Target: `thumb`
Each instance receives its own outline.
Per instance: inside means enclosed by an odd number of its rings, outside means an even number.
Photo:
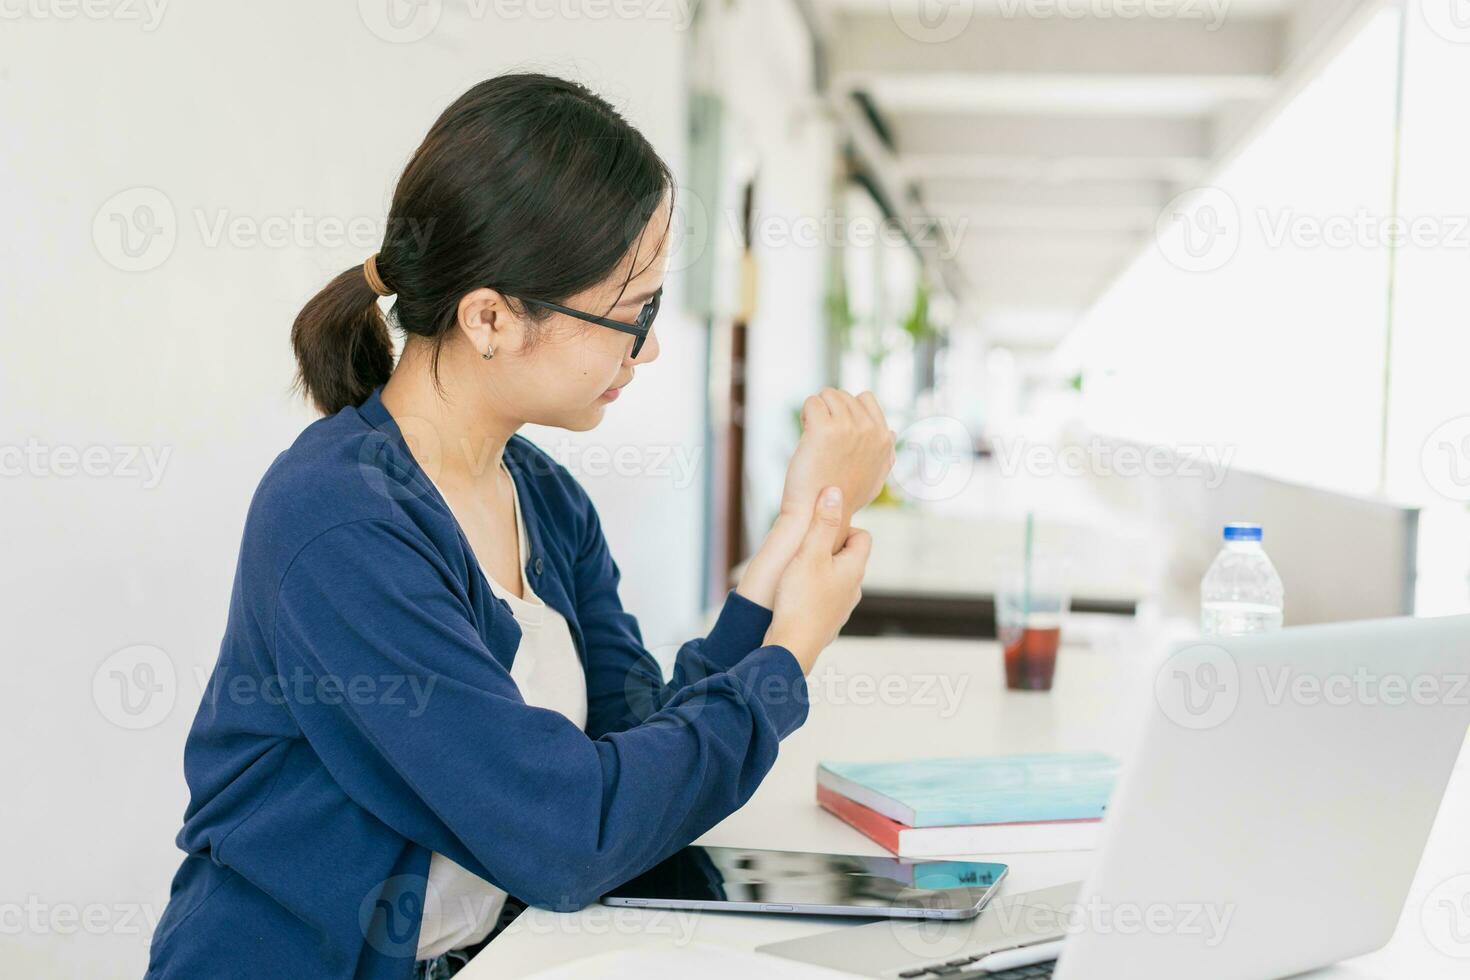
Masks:
[[[839,487],[832,486],[824,489],[819,495],[813,519],[802,542],[803,551],[828,557],[833,553],[841,527],[842,503],[842,493]]]

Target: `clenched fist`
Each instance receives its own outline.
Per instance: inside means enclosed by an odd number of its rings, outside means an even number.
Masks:
[[[830,387],[806,399],[802,409],[803,434],[787,471],[780,512],[809,519],[821,488],[834,485],[841,489],[844,507],[840,526],[846,528],[854,512],[871,502],[879,492],[895,461],[895,437],[871,391],[855,396]]]

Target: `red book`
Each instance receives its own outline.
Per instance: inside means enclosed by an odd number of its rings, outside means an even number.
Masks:
[[[902,857],[931,857],[976,854],[994,854],[1089,850],[1097,846],[1102,825],[1101,819],[914,828],[900,823],[844,796],[824,785],[817,784],[817,800],[821,806],[887,849]]]

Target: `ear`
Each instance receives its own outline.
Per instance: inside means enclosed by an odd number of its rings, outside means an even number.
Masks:
[[[482,354],[489,348],[511,350],[519,349],[523,339],[524,326],[509,306],[504,296],[493,289],[481,288],[465,294],[460,300],[457,311],[457,326],[475,352]]]

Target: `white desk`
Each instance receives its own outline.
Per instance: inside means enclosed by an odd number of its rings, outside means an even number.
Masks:
[[[818,760],[1044,751],[1095,748],[1125,757],[1131,745],[1133,705],[1149,691],[1148,656],[1140,629],[1126,628],[1095,641],[1092,648],[1063,648],[1055,688],[1050,694],[1005,692],[998,645],[981,641],[843,638],[824,654],[812,678],[812,710],[807,724],[784,743],[776,766],[750,802],[702,838],[699,843],[872,854],[886,852],[820,808],[814,801],[814,769]],[[840,921],[780,916],[628,909],[594,905],[570,915],[530,909],[459,974],[468,980],[517,977],[611,949],[640,946],[679,947],[694,943],[742,950],[841,926]],[[1470,959],[1452,959],[1433,948],[1419,923],[1425,897],[1439,884],[1470,869],[1470,756],[1467,752],[1456,771],[1396,936],[1385,950],[1312,975],[1323,980],[1446,980],[1470,976]],[[1089,868],[1090,852],[1001,856],[1013,868],[1002,893],[1016,893],[1082,879]]]

